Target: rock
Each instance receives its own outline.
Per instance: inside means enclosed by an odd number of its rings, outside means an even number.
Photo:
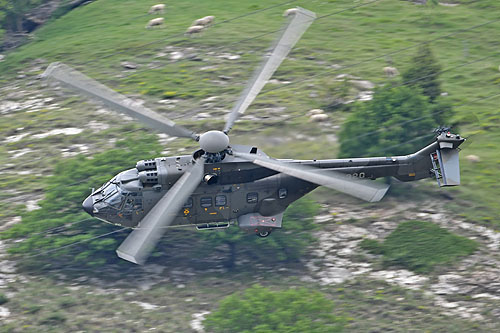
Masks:
[[[455,7],[461,5],[458,3],[451,3],[439,2],[438,4],[442,6],[449,7]]]
[[[307,115],[309,116],[318,114],[322,114],[325,112],[321,109],[313,109],[309,111],[308,111]]]
[[[0,54],[0,62],[3,61],[4,61],[5,57],[4,55]]]
[[[205,318],[209,313],[210,315],[210,311],[204,311],[202,312],[193,314],[192,316],[193,320],[190,323],[191,328],[195,331],[201,333],[205,332],[204,329],[204,327],[202,323]]]
[[[138,67],[138,65],[134,63],[130,62],[128,62],[124,61],[126,62],[121,62],[122,67],[124,67],[126,69],[137,69]]]
[[[147,310],[154,310],[160,307],[158,305],[154,305],[149,303],[136,301],[132,301],[131,303],[140,306],[142,309]]]
[[[359,89],[364,90],[372,90],[375,88],[375,84],[367,80],[350,80],[350,84],[351,83],[356,87]]]
[[[220,55],[217,57],[224,59],[231,60],[235,60],[240,59],[241,56],[239,55],[233,55],[231,54],[225,53]]]
[[[476,163],[480,162],[480,157],[476,155],[467,155],[466,157],[467,161],[471,162],[472,163]]]
[[[10,312],[8,308],[1,306],[0,307],[0,318],[6,318],[10,316]]]
[[[223,75],[219,75],[221,76],[217,76],[222,80],[227,81],[232,79],[232,77]]]
[[[170,60],[179,60],[183,58],[184,56],[185,55],[181,52],[179,51],[175,51],[170,53]]]

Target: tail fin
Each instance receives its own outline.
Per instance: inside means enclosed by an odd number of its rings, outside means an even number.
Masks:
[[[455,186],[460,185],[459,146],[466,140],[459,135],[453,134],[447,131],[441,133],[436,137],[436,141],[417,152],[409,156],[410,164],[413,170],[412,178],[399,176],[398,179],[405,181],[426,178],[430,176],[435,178],[439,186]]]
[[[435,153],[431,154],[432,168],[439,186],[453,186],[460,185],[459,153],[459,149],[458,146],[466,140],[458,135],[454,135],[449,132],[446,133],[442,133],[437,137],[438,149],[436,149]]]

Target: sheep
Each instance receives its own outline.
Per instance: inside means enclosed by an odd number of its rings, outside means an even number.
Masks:
[[[467,155],[466,158],[469,162],[473,163],[477,163],[480,162],[480,157],[476,155]]]
[[[298,9],[296,8],[291,8],[286,10],[285,10],[283,14],[283,17],[291,16],[296,14],[298,11]]]
[[[394,67],[384,67],[383,70],[387,77],[394,77],[398,75],[399,75],[399,71]]]
[[[193,22],[192,26],[198,26],[196,25],[203,26],[207,26],[214,22],[215,17],[213,16],[205,16],[205,17],[198,19]]]
[[[164,13],[165,8],[165,4],[155,4],[157,5],[153,5],[148,12],[148,14],[160,13]]]
[[[318,114],[314,114],[310,116],[310,121],[317,122],[322,122],[328,120],[328,115],[324,114],[325,113],[322,113]]]
[[[186,31],[187,36],[188,35],[192,35],[193,34],[202,32],[202,31],[205,27],[202,25],[192,25],[194,26],[190,26]]]
[[[145,28],[147,28],[148,29],[153,27],[156,26],[160,27],[164,25],[164,18],[154,18],[156,19],[151,19],[148,23]]]

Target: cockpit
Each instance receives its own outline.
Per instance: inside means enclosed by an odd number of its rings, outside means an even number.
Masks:
[[[128,226],[133,226],[135,222],[143,212],[142,199],[142,192],[132,192],[128,190],[126,184],[122,183],[121,174],[119,174],[99,188],[93,192],[90,196],[86,198],[82,205],[85,211],[91,215],[102,220],[113,223]]]

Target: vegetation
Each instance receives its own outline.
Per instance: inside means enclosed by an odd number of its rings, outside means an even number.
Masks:
[[[27,261],[37,266],[45,265],[57,266],[63,263],[73,263],[77,265],[90,266],[101,265],[107,262],[115,260],[115,256],[110,256],[109,251],[118,245],[123,235],[105,238],[93,238],[117,230],[117,228],[88,217],[81,209],[81,203],[89,193],[89,189],[97,184],[101,184],[108,180],[128,165],[138,160],[158,156],[161,147],[152,135],[145,135],[141,133],[134,133],[126,135],[121,141],[116,143],[117,148],[94,155],[91,159],[81,155],[61,162],[56,165],[54,175],[45,179],[45,198],[37,204],[42,208],[22,214],[22,222],[14,226],[1,234],[2,238],[18,238],[23,237],[23,241],[17,243],[9,249],[10,253],[26,256]],[[65,246],[78,242],[83,243],[74,249]]]
[[[429,98],[432,103],[441,93],[441,85],[439,81],[439,73],[442,69],[438,63],[431,50],[429,45],[425,44],[419,48],[415,56],[412,60],[412,66],[405,71],[402,75],[403,82],[408,82],[408,86],[421,88],[423,94]]]
[[[427,144],[432,136],[432,129],[436,127],[431,115],[431,107],[427,99],[411,88],[403,86],[389,89],[385,88],[379,88],[371,101],[357,104],[354,111],[346,120],[339,137],[341,143],[340,150],[340,157],[357,157],[387,155],[405,155]],[[364,133],[372,133],[365,136]]]
[[[247,114],[264,118],[272,107],[286,108],[279,114],[290,118],[269,119],[262,122],[242,121],[235,125],[233,143],[255,142],[272,156],[284,158],[330,158],[336,156],[337,144],[327,139],[349,114],[343,109],[328,110],[331,121],[316,125],[308,122],[304,115],[309,109],[323,107],[332,102],[332,95],[328,90],[335,86],[338,74],[347,74],[382,85],[388,83],[382,72],[388,58],[384,55],[439,36],[461,31],[453,36],[431,43],[434,56],[447,72],[440,75],[441,91],[449,94],[441,100],[453,106],[455,113],[451,121],[459,123],[463,137],[475,135],[461,153],[462,186],[448,190],[450,209],[469,221],[500,228],[499,184],[493,181],[498,173],[500,134],[500,111],[497,98],[487,98],[497,93],[500,82],[497,53],[499,22],[482,25],[470,31],[460,30],[498,19],[500,2],[496,0],[463,1],[456,7],[414,5],[408,1],[382,1],[315,21],[273,78],[294,84],[282,84],[283,88],[260,95]],[[37,30],[29,44],[7,53],[5,61],[0,63],[0,84],[24,91],[36,90],[45,97],[57,96],[54,92],[32,84],[50,61],[63,61],[122,92],[134,96],[141,94],[147,103],[163,97],[178,101],[173,112],[163,107],[162,112],[181,118],[183,123],[190,125],[189,117],[207,97],[218,96],[213,110],[229,108],[274,36],[268,32],[279,29],[281,12],[291,4],[211,27],[200,37],[186,38],[181,35],[196,17],[214,14],[218,23],[281,2],[276,0],[249,2],[181,0],[168,8],[166,29],[143,29],[148,17],[141,16],[155,1],[107,0],[92,2]],[[81,280],[72,278],[75,254],[99,248],[89,240],[56,253],[44,254],[37,246],[18,257],[39,253],[44,255],[28,259],[39,267],[49,262],[70,264],[63,269],[27,275],[29,282],[10,282],[6,292],[15,294],[7,303],[12,319],[0,328],[1,332],[88,331],[147,331],[188,332],[192,314],[213,309],[222,297],[236,292],[260,280],[272,289],[320,287],[314,282],[299,280],[305,270],[293,268],[300,265],[278,262],[259,268],[251,263],[242,269],[228,271],[199,269],[194,276],[178,274],[184,271],[190,274],[195,258],[190,251],[170,267],[164,259],[170,252],[161,252],[163,262],[154,258],[166,270],[160,275],[166,279],[150,281],[157,276],[149,271],[157,266],[122,269],[123,265],[112,274],[115,264],[79,272]],[[51,227],[66,226],[40,236],[49,240],[117,230],[98,221],[89,220],[70,227],[69,223],[89,218],[79,208],[90,187],[103,182],[138,159],[158,155],[149,153],[149,141],[131,136],[146,149],[126,158],[114,149],[108,158],[119,161],[114,165],[98,154],[115,145],[113,139],[120,138],[122,129],[112,117],[98,116],[77,97],[59,105],[69,109],[3,114],[0,124],[0,161],[4,167],[0,176],[1,220],[20,215],[30,225],[13,237],[35,237],[34,233],[47,231],[50,214],[57,213]],[[421,291],[400,288],[364,277],[341,284],[321,286],[321,292],[335,301],[335,309],[356,318],[344,330],[354,332],[395,330],[410,331],[417,327],[423,331],[440,332],[491,332],[498,328],[495,311],[485,310],[482,314],[486,320],[472,321],[455,317],[450,328],[450,318]],[[71,192],[72,199],[64,209],[69,213],[65,220],[56,211],[45,209],[39,221],[20,209],[22,195],[45,189],[48,184],[57,185],[56,180],[44,178],[62,166],[54,162],[62,159],[80,173],[90,166],[92,170],[82,185],[71,185],[76,179],[66,179],[61,197]],[[17,134],[17,127],[36,135],[50,129],[88,123],[93,120],[110,124],[112,129],[73,136],[58,136],[37,140],[29,136],[15,143],[4,143],[5,137]],[[336,0],[301,4],[321,16],[353,6],[353,0]],[[61,157],[60,149],[74,143],[90,144],[92,157],[71,159]],[[391,54],[391,63],[403,73],[413,65],[410,59],[416,49]],[[120,240],[120,233],[109,237],[113,243],[97,253],[96,260],[114,260],[113,248]],[[221,124],[211,118],[195,124],[192,128],[201,131]],[[344,77],[345,85],[334,91],[351,100],[352,84]],[[168,52],[180,50],[193,57],[174,62],[169,59]],[[197,244],[199,235],[189,232],[191,243],[171,243],[169,249]],[[131,61],[140,65],[137,71],[123,71],[120,61]],[[30,147],[35,151],[15,159],[9,151]],[[133,301],[144,301],[160,306],[159,310],[143,310]],[[189,152],[195,147],[175,142],[168,147],[172,156],[182,146]],[[218,58],[224,52],[241,55],[237,61]],[[443,199],[434,187],[425,200]],[[463,158],[470,154],[478,155],[481,161],[473,164]],[[295,133],[310,136],[311,141],[292,138]],[[252,246],[237,248],[239,259]],[[286,142],[270,141],[271,137],[292,139]],[[459,67],[486,56],[493,56],[476,63]],[[4,91],[0,90],[1,99],[12,100]],[[30,175],[11,172],[13,168],[23,172],[31,171]],[[414,133],[404,133],[408,140],[415,139]],[[222,75],[232,78],[227,83],[218,78]],[[100,166],[89,163],[92,158],[102,162]],[[75,303],[69,307],[66,297],[72,297]],[[163,246],[181,232],[176,230]],[[431,114],[435,114],[435,104],[430,102]],[[15,79],[20,74],[26,75],[26,79]],[[113,280],[103,286],[100,280]],[[48,241],[42,248],[47,249],[52,245]],[[277,87],[270,83],[264,90]]]
[[[218,332],[265,333],[278,332],[276,333],[307,332],[317,333],[324,332],[341,332],[345,321],[344,317],[333,315],[334,307],[333,303],[318,292],[302,288],[283,291],[272,291],[259,285],[255,285],[243,292],[230,295],[221,301],[217,311],[209,315],[204,323],[209,331]]]
[[[8,302],[10,300],[2,293],[0,293],[0,305],[2,305]]]
[[[474,252],[478,246],[477,242],[461,236],[456,235],[430,222],[414,221],[409,221],[400,224],[382,243],[369,239],[364,239],[359,246],[364,249],[375,254],[382,254],[383,258],[384,264],[402,266],[413,271],[421,273],[427,273],[433,270],[435,266],[440,265],[453,263],[461,257],[468,255]]]
[[[315,240],[309,232],[317,227],[313,222],[313,217],[317,214],[318,205],[308,197],[299,200],[291,205],[285,212],[283,220],[283,229],[274,231],[269,237],[263,239],[242,231],[235,227],[227,229],[223,231],[201,233],[202,237],[205,241],[205,247],[214,248],[221,245],[225,245],[229,248],[230,254],[225,265],[230,268],[233,267],[237,258],[238,249],[245,249],[245,252],[252,253],[255,257],[264,262],[285,261],[296,261],[302,256],[309,245],[313,244]]]

